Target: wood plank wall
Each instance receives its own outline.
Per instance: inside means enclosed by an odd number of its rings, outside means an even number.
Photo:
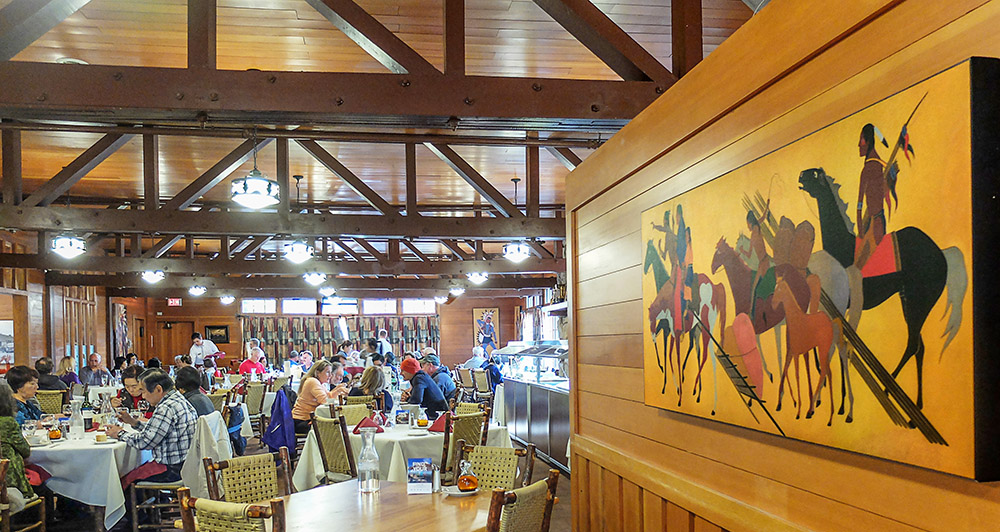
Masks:
[[[439,305],[441,339],[438,350],[442,363],[452,368],[467,361],[471,356],[475,335],[473,316],[473,308],[499,308],[499,316],[493,321],[498,322],[497,328],[499,335],[498,347],[502,347],[515,338],[514,320],[517,307],[524,308],[525,299],[521,298],[475,298],[463,296],[446,305]]]
[[[836,3],[775,0],[570,175],[568,184],[572,345],[573,501],[574,530],[761,530],[798,528],[816,530],[995,530],[1000,518],[1000,483],[986,484],[647,407],[642,402],[642,319],[639,213],[972,56],[1000,56],[1000,0],[844,0]]]

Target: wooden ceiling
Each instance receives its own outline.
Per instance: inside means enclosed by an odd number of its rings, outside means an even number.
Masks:
[[[641,83],[653,98],[688,68],[673,62],[672,8],[670,0],[593,0],[593,5],[622,30],[595,29],[593,13],[582,23],[553,20],[552,7],[594,8],[582,0],[464,0],[464,75],[450,78],[445,59],[445,0],[355,0],[356,4],[414,52],[456,84],[510,78],[547,80],[546,89],[530,87],[549,101],[579,97],[586,110],[576,116],[531,114],[535,109],[512,94],[494,93],[489,104],[524,109],[524,115],[497,115],[499,122],[458,120],[455,116],[475,106],[467,97],[460,113],[442,104],[449,128],[429,127],[442,121],[381,121],[377,111],[368,122],[362,113],[347,121],[273,120],[277,108],[240,107],[238,117],[210,111],[194,114],[147,114],[147,118],[81,122],[81,114],[22,116],[16,112],[52,102],[44,93],[11,104],[0,95],[0,108],[16,111],[0,118],[21,120],[20,144],[23,197],[27,198],[104,136],[101,127],[202,128],[193,135],[158,135],[159,198],[167,202],[237,147],[258,125],[262,137],[277,128],[351,137],[343,140],[321,140],[317,143],[394,208],[405,208],[407,201],[405,145],[401,142],[360,142],[357,135],[409,135],[416,147],[416,204],[423,217],[471,217],[477,209],[485,217],[502,215],[496,199],[482,194],[420,140],[430,135],[449,136],[447,144],[505,198],[523,207],[527,204],[525,180],[531,168],[524,138],[573,147],[570,155],[583,160],[625,121],[601,118],[616,103],[610,98],[592,106],[588,95],[617,96],[609,85],[559,85],[558,80],[590,80],[594,83]],[[354,5],[348,0],[216,0],[213,71],[240,71],[385,74],[388,70],[315,7]],[[6,66],[77,62],[123,68],[131,76],[150,68],[189,69],[188,0],[74,0],[84,5],[18,52]],[[140,207],[144,196],[143,137],[138,134],[72,184],[52,205]],[[298,188],[293,179],[289,196],[294,213],[376,213],[375,207],[295,141],[288,143],[288,175],[302,175]],[[701,0],[701,53],[708,55],[752,15],[742,0]],[[537,161],[539,214],[543,219],[562,216],[569,165],[542,147]],[[381,233],[364,243],[345,238],[348,254],[330,244],[335,260],[381,263],[399,247],[399,237]],[[416,237],[414,246],[402,246],[400,260],[425,262],[453,256],[455,245],[473,260],[475,242]],[[195,199],[193,208],[239,210],[229,199],[230,182],[249,173],[254,163],[250,159]],[[201,231],[166,247],[161,256],[210,256],[220,251],[220,240]],[[601,34],[599,45],[613,45],[641,70],[639,78],[630,78],[582,37],[590,30]],[[128,234],[105,231],[90,234],[110,255],[126,254]],[[562,245],[550,242],[547,249],[535,249],[545,272],[563,269]],[[270,177],[280,174],[275,142],[260,148],[255,164]],[[258,261],[278,252],[288,239],[280,236],[259,247]],[[480,249],[487,259],[501,251],[502,239],[487,239]],[[388,92],[372,96],[384,114],[398,97]],[[145,232],[139,247],[147,253],[161,237]],[[37,131],[51,124],[85,131]],[[0,9],[16,4],[31,5],[29,0],[0,0]],[[242,237],[276,229],[249,226]],[[0,62],[0,86],[12,73]],[[100,98],[99,84],[79,90],[95,96]],[[294,95],[301,101],[316,93],[314,87]],[[422,127],[385,126],[389,123],[421,123]],[[699,0],[676,0],[695,10]],[[455,137],[487,139],[485,142],[459,142]],[[629,50],[628,36],[642,47]],[[512,177],[521,179],[516,195]],[[668,77],[649,75],[649,67]],[[138,87],[153,94],[159,87]],[[435,100],[424,93],[422,105]],[[272,113],[255,119],[256,111]],[[556,118],[533,122],[535,116]],[[400,97],[400,108],[411,103]],[[189,241],[197,251],[186,250]]]

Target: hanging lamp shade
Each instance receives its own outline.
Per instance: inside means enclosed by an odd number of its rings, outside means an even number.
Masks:
[[[279,202],[279,183],[266,178],[256,167],[246,177],[232,181],[231,191],[233,200],[243,206],[252,209],[258,209],[274,205]]]
[[[515,263],[519,263],[525,260],[531,256],[531,251],[529,245],[523,242],[513,242],[505,245],[503,249],[503,257]]]
[[[51,250],[65,259],[72,259],[86,252],[86,246],[84,240],[71,236],[60,236],[52,240]]]

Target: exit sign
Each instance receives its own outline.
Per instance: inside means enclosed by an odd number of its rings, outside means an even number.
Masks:
[[[182,298],[167,298],[167,306],[170,307],[178,307],[182,306]]]

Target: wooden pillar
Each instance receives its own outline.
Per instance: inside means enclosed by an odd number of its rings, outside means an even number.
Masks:
[[[671,0],[671,33],[672,55],[673,60],[672,73],[679,78],[683,76],[702,60],[703,56],[702,21],[702,9],[701,0]]]
[[[406,143],[405,148],[406,188],[406,216],[418,216],[417,207],[417,189],[415,143]]]
[[[20,130],[3,130],[0,134],[0,143],[2,143],[2,187],[3,203],[7,205],[19,205],[22,199],[21,136]]]
[[[536,145],[526,146],[526,178],[525,182],[526,198],[526,216],[530,218],[536,218],[540,216],[539,199],[539,167],[539,147]],[[528,139],[537,139],[538,135],[536,131],[528,132]]]
[[[144,189],[144,210],[151,211],[159,208],[159,176],[158,153],[158,135],[143,134],[143,167]]]

